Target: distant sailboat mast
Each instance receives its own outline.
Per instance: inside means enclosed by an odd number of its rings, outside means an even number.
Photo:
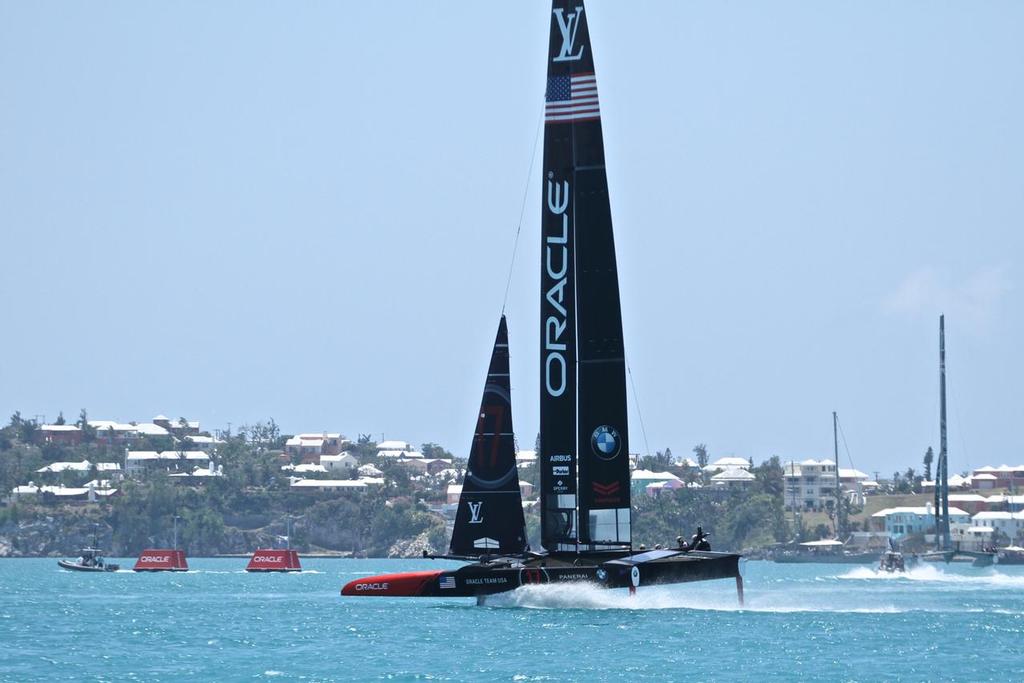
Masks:
[[[842,500],[842,495],[841,478],[839,469],[838,438],[838,426],[837,413],[833,410],[833,427],[835,471],[835,480],[836,486],[835,495],[836,499],[835,522],[836,538],[840,540],[839,537],[841,533],[840,525]]]
[[[946,374],[945,351],[944,316],[940,314],[939,327],[940,392],[940,449],[936,473],[936,504],[935,508],[936,530],[936,542],[939,550],[951,550],[948,489],[947,421],[946,410]]]

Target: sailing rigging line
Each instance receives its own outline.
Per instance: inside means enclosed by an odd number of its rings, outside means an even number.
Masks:
[[[970,460],[964,436],[964,430],[962,426],[962,421],[959,410],[960,401],[953,400],[954,412],[957,430],[961,443],[964,461],[967,467],[969,473],[971,470]],[[947,391],[950,399],[957,398],[953,395],[952,384],[947,376],[946,382],[947,384]]]
[[[645,451],[647,456],[650,456],[650,450],[639,400],[638,393],[635,387],[634,379],[631,371],[631,367],[626,358],[626,367],[630,382],[635,405],[640,423],[641,431],[645,445]]]
[[[527,180],[525,184],[519,220],[515,233],[512,253],[508,276],[501,310],[503,316],[505,313],[513,275],[519,239],[523,222],[535,160],[537,155],[537,146],[544,118],[544,107],[540,107],[540,111],[527,176]]]
[[[841,422],[837,415],[836,420],[839,433],[842,439],[847,456],[852,469],[856,469],[846,440],[845,435],[842,428]],[[836,465],[838,472],[839,464],[837,461]]]

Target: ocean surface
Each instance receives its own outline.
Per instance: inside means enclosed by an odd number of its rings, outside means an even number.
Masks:
[[[367,574],[457,566],[453,563],[412,560],[304,559],[302,574],[245,574],[245,559],[192,559],[188,574],[76,573],[60,570],[53,559],[0,559],[0,681],[332,681],[355,680],[595,681],[668,680],[1004,681],[1024,679],[1024,566],[975,569],[967,565],[926,565],[905,575],[880,575],[867,566],[744,562],[747,606],[738,607],[732,580],[641,589],[637,596],[580,585],[528,587],[477,607],[471,599],[341,598],[342,583]]]

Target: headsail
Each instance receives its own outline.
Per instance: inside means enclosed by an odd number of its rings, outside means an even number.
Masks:
[[[546,96],[542,225],[541,310],[541,497],[543,545],[550,551],[625,545],[630,545],[630,487],[623,342],[616,263],[593,54],[583,0],[554,0],[552,8]]]
[[[510,395],[508,339],[506,320],[502,315],[494,345],[459,503],[450,548],[451,554],[470,555],[520,553],[526,550],[526,532],[517,470]]]

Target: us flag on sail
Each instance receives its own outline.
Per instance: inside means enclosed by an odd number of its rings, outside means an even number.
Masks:
[[[593,73],[556,76],[549,76],[546,91],[545,122],[569,122],[596,119],[600,117],[596,77]]]

